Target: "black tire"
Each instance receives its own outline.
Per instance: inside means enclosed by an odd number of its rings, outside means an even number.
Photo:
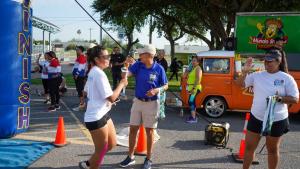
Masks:
[[[227,106],[227,105],[224,99],[220,97],[211,97],[207,99],[206,99],[204,103],[204,110],[206,114],[210,117],[216,118],[220,117],[226,112]]]

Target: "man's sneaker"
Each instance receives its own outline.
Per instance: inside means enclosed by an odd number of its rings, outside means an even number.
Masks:
[[[186,121],[188,123],[197,123],[198,120],[196,116],[194,119],[191,115]]]
[[[146,158],[145,159],[144,163],[141,169],[151,169],[152,161]]]
[[[44,104],[50,104],[50,100],[48,99],[44,101]]]
[[[50,112],[56,111],[56,110],[55,106],[50,106],[48,109],[49,113]]]
[[[88,161],[83,161],[79,162],[79,168],[82,169],[89,169]]]
[[[56,110],[59,110],[61,108],[59,104],[56,104],[55,106]]]
[[[135,164],[135,159],[134,158],[132,159],[128,156],[127,155],[126,159],[119,164],[120,167],[124,168]]]

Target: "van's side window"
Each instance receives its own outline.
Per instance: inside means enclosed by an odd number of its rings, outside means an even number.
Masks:
[[[203,71],[206,73],[211,73],[228,74],[230,72],[229,59],[225,58],[205,58],[203,62]]]

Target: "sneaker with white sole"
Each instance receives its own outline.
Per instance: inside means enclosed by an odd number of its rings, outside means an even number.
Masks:
[[[51,103],[50,99],[48,99],[44,101],[44,104],[50,104]]]
[[[56,111],[56,110],[55,106],[50,106],[48,109],[49,113],[50,112]]]
[[[81,104],[77,107],[72,108],[73,111],[80,111],[85,109],[86,105],[87,104]]]
[[[198,118],[196,116],[194,119],[191,115],[186,121],[186,123],[197,123],[198,122]]]
[[[78,106],[71,109],[74,111],[79,111],[80,109],[80,107]]]
[[[56,110],[59,110],[61,108],[59,104],[56,104],[55,106]]]
[[[146,158],[145,159],[144,163],[141,169],[151,169],[152,163],[152,161]]]
[[[125,160],[124,160],[118,165],[123,168],[136,164],[135,163],[135,158],[131,159],[128,155]]]
[[[82,169],[89,169],[88,161],[83,161],[79,162],[79,168]]]

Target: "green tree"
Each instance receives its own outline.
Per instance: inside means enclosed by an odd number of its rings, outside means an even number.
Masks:
[[[76,50],[76,44],[72,44],[72,43],[68,45],[65,49],[67,51],[72,50]]]
[[[175,42],[184,36],[185,34],[176,23],[171,20],[170,19],[169,17],[165,17],[165,15],[155,15],[156,18],[155,25],[158,31],[158,35],[161,36],[163,36],[169,41],[171,50],[170,53],[172,59],[174,59],[175,55]],[[170,13],[174,11],[172,11],[165,11],[165,13]]]
[[[177,25],[172,30],[172,32],[178,32],[182,31],[203,41],[208,45],[210,49],[222,49],[224,40],[230,36],[231,36],[235,22],[235,16],[237,12],[267,12],[300,11],[300,0],[239,0],[184,0],[180,1],[168,0],[153,0],[149,1],[135,0],[95,0],[93,4],[94,10],[103,12],[102,18],[108,23],[112,23],[110,24],[120,26],[127,30],[128,46],[132,47],[131,42],[133,42],[132,34],[134,29],[139,30],[147,22],[147,18],[151,15],[160,21],[166,21],[165,25]],[[210,39],[205,35],[208,33],[210,34]],[[150,27],[150,33],[153,28],[154,27]]]
[[[113,26],[114,27],[120,27],[124,29],[126,38],[127,38],[127,42],[125,54],[127,55],[130,50],[132,49],[133,45],[139,42],[139,40],[138,39],[134,39],[133,34],[134,30],[140,31],[141,27],[143,27],[145,23],[145,20],[147,17],[146,13],[136,13],[135,9],[137,5],[135,4],[136,2],[132,0],[123,0],[125,1],[117,0],[94,0],[92,7],[94,8],[96,12],[101,12],[101,17],[102,21]]]
[[[102,40],[102,46],[105,46],[107,48],[113,48],[118,45],[112,40],[111,39],[110,37],[106,36],[104,36]]]
[[[33,43],[35,45],[42,45],[43,44],[43,40],[35,40],[34,38]],[[45,40],[45,45],[49,45],[49,41]]]
[[[235,16],[237,12],[258,12],[291,11],[296,11],[300,9],[300,2],[296,0],[287,1],[283,0],[263,0],[265,1],[257,0],[191,0],[177,1],[175,2],[166,0],[166,1],[160,3],[159,7],[155,12],[160,14],[165,15],[178,24],[181,30],[204,41],[208,45],[210,49],[220,49],[223,47],[223,43],[226,38],[230,36],[235,23]],[[161,12],[166,8],[170,8],[175,11],[176,15]],[[207,32],[210,34],[210,39],[205,36]]]

